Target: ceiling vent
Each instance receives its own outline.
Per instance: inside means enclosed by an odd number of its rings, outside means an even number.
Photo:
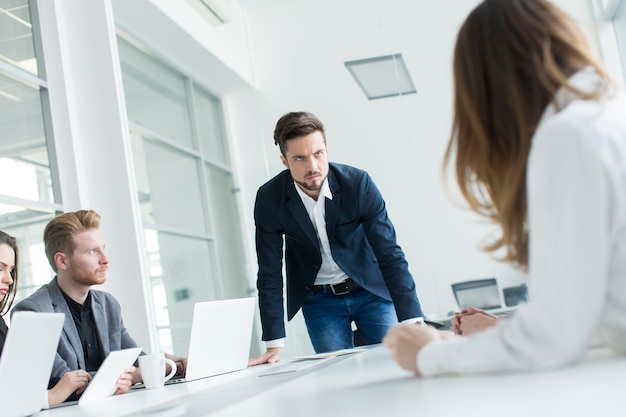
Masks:
[[[401,54],[390,55],[370,58],[344,62],[346,67],[354,78],[369,100],[416,93],[417,91],[414,85]]]

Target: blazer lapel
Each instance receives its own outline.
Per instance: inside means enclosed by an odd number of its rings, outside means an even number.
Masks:
[[[103,350],[101,353],[103,359],[108,355],[109,342],[109,338],[107,322],[103,308],[100,300],[98,296],[95,292],[91,292],[92,298],[91,303],[93,316],[96,328],[98,339],[100,343],[101,349]]]
[[[325,207],[325,212],[326,230],[330,245],[332,246],[334,232],[337,221],[339,209],[341,202],[341,197],[340,188],[337,184],[333,171],[329,169],[329,173],[327,179],[332,195],[332,200],[326,198]]]
[[[320,252],[320,250],[317,235],[302,201],[295,188],[296,186],[290,176],[286,185],[286,192],[287,200],[286,204],[293,217],[309,239]]]
[[[77,357],[79,365],[81,369],[86,369],[85,361],[82,344],[71,312],[56,281],[56,279],[49,287],[51,299],[54,311],[58,313],[63,313],[65,316],[63,331],[68,339]]]

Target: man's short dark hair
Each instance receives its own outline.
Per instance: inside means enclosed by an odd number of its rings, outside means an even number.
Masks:
[[[276,124],[274,132],[274,138],[275,144],[279,146],[282,155],[286,157],[287,145],[287,141],[294,138],[308,135],[316,131],[321,132],[325,143],[326,141],[323,123],[313,114],[308,112],[290,112],[281,117]]]

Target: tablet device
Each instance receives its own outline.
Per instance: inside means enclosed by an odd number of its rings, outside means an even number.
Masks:
[[[137,347],[113,351],[110,352],[105,359],[82,395],[78,401],[79,405],[89,404],[100,399],[108,397],[114,394],[117,389],[116,383],[122,373],[130,366],[134,363],[141,352],[141,348]]]

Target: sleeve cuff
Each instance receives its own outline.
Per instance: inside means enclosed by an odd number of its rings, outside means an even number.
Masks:
[[[277,339],[266,341],[265,340],[265,344],[266,348],[270,348],[279,347],[281,348],[285,346],[285,338],[279,338],[281,339]]]
[[[441,343],[441,341],[437,340],[426,344],[418,353],[416,357],[416,365],[419,372],[422,376],[426,377],[433,376],[437,374],[437,370],[433,363],[433,359],[429,352],[434,350],[435,351]]]
[[[416,358],[417,369],[421,375],[425,377],[449,374],[459,374],[457,360],[460,346],[468,339],[462,336],[458,336],[442,340],[436,340],[429,343],[420,350]]]
[[[416,324],[418,323],[424,325],[424,318],[422,317],[418,317],[414,318],[411,318],[403,320],[399,323],[404,324]]]

